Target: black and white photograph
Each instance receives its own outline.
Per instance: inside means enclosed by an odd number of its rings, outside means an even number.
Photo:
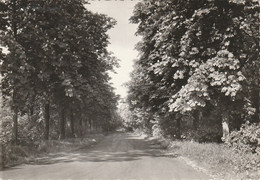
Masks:
[[[260,180],[260,0],[0,0],[0,180],[232,180]]]

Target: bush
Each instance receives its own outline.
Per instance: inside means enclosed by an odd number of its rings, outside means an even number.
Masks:
[[[5,145],[2,149],[1,155],[2,157],[1,168],[3,168],[5,166],[10,166],[8,165],[14,166],[12,165],[21,164],[19,163],[23,162],[24,158],[28,157],[28,153],[26,151],[23,146],[18,145],[14,145],[10,143],[9,144],[5,144]]]
[[[244,152],[248,152],[260,154],[260,123],[248,124],[250,123],[246,123],[242,125],[239,131],[235,131],[231,132],[229,136],[225,139],[225,143],[229,146],[235,150]]]

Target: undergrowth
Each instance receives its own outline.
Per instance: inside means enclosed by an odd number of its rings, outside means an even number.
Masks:
[[[37,157],[51,153],[64,152],[68,152],[79,149],[80,148],[90,146],[98,142],[105,137],[101,134],[92,134],[85,138],[75,138],[60,140],[43,140],[28,144],[22,143],[15,145],[11,143],[8,143],[3,146],[2,147],[0,153],[1,151],[0,157],[1,155],[1,169],[19,164],[28,162],[32,160]]]
[[[232,131],[229,135],[225,140],[225,142],[228,146],[236,151],[241,151],[247,153],[255,153],[259,155],[260,157],[260,123],[257,123],[251,124],[247,122],[241,126],[240,130],[236,131]]]
[[[196,162],[201,166],[210,171],[212,175],[217,175],[218,178],[229,179],[260,179],[260,157],[256,154],[235,151],[228,147],[224,144],[210,143],[203,143],[183,141],[172,141],[168,147],[168,151],[172,152],[179,155],[186,157]]]

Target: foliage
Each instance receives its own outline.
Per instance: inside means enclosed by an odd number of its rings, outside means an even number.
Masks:
[[[118,116],[119,114],[120,118],[123,128],[125,128],[126,131],[132,131],[135,126],[131,112],[129,108],[128,103],[125,102],[121,102],[119,105],[118,112]]]
[[[10,107],[6,105],[3,105],[3,100],[1,96],[0,97],[0,120],[1,118],[0,125],[0,142],[2,145],[6,144],[6,143],[11,141],[12,137],[12,133],[11,130],[12,126],[11,122],[12,120]]]
[[[130,20],[138,25],[137,35],[142,36],[142,41],[136,46],[140,53],[140,57],[135,63],[135,68],[132,74],[132,79],[129,85],[129,94],[128,99],[133,113],[147,114],[145,121],[146,127],[151,130],[152,121],[158,120],[163,121],[169,117],[183,117],[196,111],[203,112],[203,117],[200,121],[194,122],[204,124],[207,120],[204,114],[211,115],[204,112],[210,109],[214,109],[222,121],[214,121],[219,128],[222,122],[228,122],[231,131],[236,128],[233,124],[239,124],[243,118],[247,117],[251,120],[253,119],[247,115],[252,113],[252,109],[259,109],[256,98],[259,102],[259,88],[257,84],[260,76],[251,77],[249,72],[253,70],[258,74],[259,64],[259,49],[257,45],[259,38],[258,32],[259,22],[258,14],[259,8],[257,1],[245,1],[213,0],[171,1],[147,0],[137,4],[133,15]],[[208,126],[209,133],[218,133],[222,130],[211,132],[211,126]],[[174,124],[175,120],[168,120],[168,125],[170,128],[170,123]],[[181,125],[176,122],[176,128],[181,130]],[[162,126],[165,123],[157,123]],[[135,108],[142,111],[135,111]],[[259,114],[259,111],[253,113]],[[182,119],[181,124],[184,123]]]
[[[55,1],[51,0],[42,1],[34,0],[29,1],[25,0],[8,0],[0,2],[0,61],[1,83],[1,107],[0,111],[1,117],[1,140],[9,146],[11,142],[18,144],[29,144],[41,139],[56,139],[72,137],[83,137],[91,131],[109,131],[114,129],[118,124],[116,113],[118,97],[115,93],[110,83],[109,71],[114,71],[113,68],[118,65],[118,59],[106,49],[109,42],[107,31],[115,25],[115,20],[102,14],[93,13],[85,8],[85,2],[81,0],[75,0],[65,1],[59,0]]]
[[[260,124],[254,123],[255,124],[246,123],[241,126],[240,130],[231,132],[227,139],[226,138],[225,143],[233,149],[238,151],[254,153],[260,155]]]

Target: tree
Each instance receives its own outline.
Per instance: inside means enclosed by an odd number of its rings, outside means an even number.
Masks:
[[[7,16],[1,20],[7,20],[9,28],[2,28],[1,41],[3,45],[7,46],[10,53],[2,58],[1,70],[3,77],[2,83],[3,95],[6,97],[13,94],[13,104],[18,108],[13,110],[22,114],[27,113],[33,113],[34,104],[40,104],[40,110],[44,115],[44,135],[45,139],[49,139],[51,119],[53,113],[52,108],[60,112],[59,119],[60,137],[65,138],[65,132],[67,115],[71,118],[70,124],[72,132],[74,131],[73,116],[75,109],[70,107],[68,104],[73,104],[77,107],[84,107],[84,104],[91,102],[101,109],[104,107],[104,99],[111,99],[108,112],[103,112],[100,114],[105,115],[116,107],[116,99],[111,87],[108,83],[109,80],[108,71],[113,70],[113,67],[117,65],[117,60],[112,54],[107,51],[108,37],[106,33],[108,29],[112,28],[115,23],[113,19],[103,15],[93,13],[87,10],[81,0],[63,1],[60,0],[56,1],[49,0],[45,1],[31,1],[22,0],[18,1],[5,1],[3,4],[7,11],[0,11]],[[71,113],[66,113],[69,109]],[[37,98],[38,102],[34,102]]]
[[[258,61],[258,46],[256,45],[259,40],[257,32],[259,22],[257,14],[259,7],[257,1],[230,1],[232,0],[210,1],[206,0],[200,1],[196,0],[188,1],[166,1],[148,0],[137,4],[134,14],[131,19],[133,23],[139,23],[137,34],[143,36],[143,40],[138,46],[141,56],[137,62],[142,68],[142,73],[148,76],[148,80],[150,87],[150,91],[146,93],[149,98],[140,102],[146,102],[152,110],[151,112],[163,117],[172,114],[184,116],[192,111],[205,109],[210,107],[218,109],[221,114],[223,123],[229,123],[238,111],[242,117],[243,113],[243,107],[246,99],[242,96],[245,79],[246,81],[245,72],[251,69],[247,65]]]
[[[12,98],[11,105],[13,113],[13,141],[17,144],[18,134],[18,111],[23,108],[18,104],[25,102],[26,96],[23,92],[25,88],[25,86],[30,82],[25,78],[29,75],[24,71],[24,69],[22,65],[25,64],[26,58],[25,53],[23,48],[20,44],[16,42],[19,31],[20,30],[19,17],[20,14],[18,9],[23,6],[20,1],[11,1],[7,1],[6,3],[2,2],[1,5],[2,14],[1,23],[1,41],[5,45],[7,45],[10,53],[2,57],[4,60],[1,67],[1,71],[3,76],[2,83],[3,95],[11,96]],[[10,63],[4,63],[9,62]]]

